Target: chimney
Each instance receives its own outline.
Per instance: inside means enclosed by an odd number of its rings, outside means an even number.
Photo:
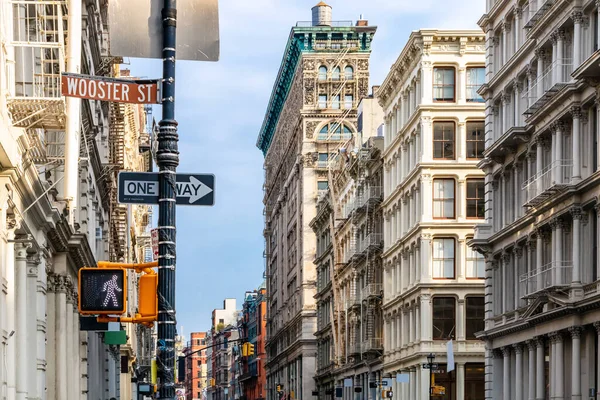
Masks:
[[[368,26],[368,20],[364,19],[363,18],[363,14],[360,14],[359,18],[356,23],[356,26],[364,26],[364,27]]]

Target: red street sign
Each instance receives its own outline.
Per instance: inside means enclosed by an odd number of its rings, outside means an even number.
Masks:
[[[110,78],[69,73],[61,73],[61,95],[64,96],[106,101],[141,104],[156,104],[160,103],[159,92],[159,80],[134,80]]]
[[[153,254],[153,260],[156,261],[158,260],[158,230],[159,229],[155,228],[151,230],[151,238]]]

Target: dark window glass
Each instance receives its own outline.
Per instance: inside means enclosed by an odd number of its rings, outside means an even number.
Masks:
[[[485,309],[484,302],[484,297],[479,296],[475,297],[466,297],[466,339],[471,340],[476,339],[475,334],[477,332],[484,331],[484,313]]]
[[[467,158],[472,159],[479,159],[483,158],[483,154],[485,147],[485,138],[484,127],[485,125],[483,121],[478,122],[471,122],[467,123],[467,133],[466,142]]]
[[[433,300],[433,329],[432,336],[434,340],[448,340],[455,336],[455,299],[452,297],[435,297]]]
[[[434,123],[433,154],[433,159],[438,159],[455,160],[455,124],[452,122],[438,122]]]
[[[455,72],[454,68],[450,67],[445,67],[441,68],[434,68],[433,95],[433,101],[440,101],[453,102],[455,99]]]
[[[467,179],[467,196],[466,200],[467,206],[467,210],[466,210],[468,218],[485,218],[485,183],[483,179]]]
[[[485,400],[485,363],[467,363],[465,366],[465,400]]]

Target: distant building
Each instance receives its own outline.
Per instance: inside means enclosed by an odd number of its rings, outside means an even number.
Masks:
[[[357,104],[361,98],[369,96],[369,61],[372,40],[377,27],[369,26],[367,21],[332,21],[330,6],[321,2],[313,8],[313,21],[299,22],[291,30],[278,74],[258,137],[257,146],[264,155],[265,182],[264,186],[267,294],[267,399],[277,399],[276,385],[281,385],[285,396],[290,399],[310,399],[315,388],[317,343],[314,334],[317,328],[316,283],[317,273],[314,261],[316,250],[316,236],[308,224],[316,215],[318,194],[328,188],[328,172],[319,166],[326,164],[339,147],[356,133]]]
[[[239,381],[243,389],[242,393],[245,400],[264,400],[266,397],[266,376],[265,369],[266,355],[265,350],[266,328],[266,290],[263,284],[257,291],[250,292],[246,292],[245,299],[239,320],[238,327],[242,338],[244,338],[250,343],[254,345],[254,355],[246,357],[239,356],[240,372]]]
[[[207,344],[207,332],[192,332],[190,339],[183,352],[186,357],[185,368],[186,366],[185,376],[186,400],[205,400],[206,394],[206,389],[208,384],[207,377],[207,352],[206,348]]]
[[[207,400],[230,400],[235,398],[231,396],[231,370],[232,360],[234,357],[233,346],[237,346],[237,342],[229,344],[229,340],[237,340],[239,337],[237,330],[237,324],[238,312],[236,309],[236,299],[230,298],[224,300],[222,309],[214,309],[212,313],[211,324],[211,328],[205,338],[207,347],[206,356],[207,383],[206,394]]]

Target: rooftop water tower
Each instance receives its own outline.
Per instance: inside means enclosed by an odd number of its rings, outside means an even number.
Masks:
[[[322,1],[315,5],[312,9],[312,26],[330,26],[331,22],[332,8],[328,5]]]

